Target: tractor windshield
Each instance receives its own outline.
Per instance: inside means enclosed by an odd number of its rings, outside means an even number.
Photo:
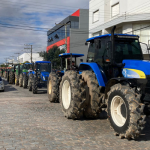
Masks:
[[[32,69],[32,64],[24,64],[24,69],[29,70],[31,67]]]
[[[143,60],[143,56],[142,52],[141,47],[138,40],[136,39],[119,39],[119,38],[117,39],[116,37],[115,42],[115,59],[116,63],[122,63],[122,60],[126,59]]]
[[[37,66],[37,71],[44,72],[50,72],[51,70],[51,64],[49,63],[38,63]]]
[[[91,42],[89,46],[89,48],[87,58],[87,62],[91,62],[94,61],[95,51],[95,43],[93,43]]]

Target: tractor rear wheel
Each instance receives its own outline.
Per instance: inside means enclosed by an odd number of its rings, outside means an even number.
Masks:
[[[18,86],[19,84],[19,75],[16,75],[15,78],[15,85]]]
[[[100,88],[97,80],[97,79],[95,75],[92,71],[83,71],[82,74],[82,79],[83,85],[82,83],[82,88],[88,87],[89,89],[89,101],[87,101],[87,99],[86,100],[87,102],[86,103],[85,111],[84,112],[84,116],[87,118],[95,119],[98,118],[101,111],[100,107],[101,103],[100,101],[102,96],[102,94],[100,92],[101,86]]]
[[[28,76],[25,74],[23,78],[23,87],[24,89],[27,88],[28,82]]]
[[[48,98],[50,102],[59,102],[59,86],[61,79],[61,77],[57,76],[59,75],[53,72],[51,73],[50,73],[47,84],[47,92]]]
[[[73,71],[69,70],[71,71],[66,71],[64,75],[60,84],[60,93],[59,91],[60,98],[60,102],[62,109],[63,112],[66,118],[67,117],[69,119],[80,119],[83,115],[82,101],[81,96],[81,90],[79,84],[79,76],[76,72],[72,70]]]
[[[24,75],[20,74],[19,81],[19,87],[22,87],[23,85],[23,76]]]
[[[35,78],[37,77],[33,78],[32,89],[33,94],[37,94],[38,82],[37,78]]]
[[[140,95],[135,92],[131,87],[125,85],[117,84],[113,86],[112,86],[110,91],[107,94],[108,97],[107,102],[107,108],[108,118],[110,122],[111,126],[114,130],[116,134],[120,136],[120,138],[125,138],[129,139],[133,138],[133,139],[137,138],[140,134],[141,131],[144,127],[145,121],[144,123],[145,116],[143,113],[144,106],[145,105],[140,103]]]

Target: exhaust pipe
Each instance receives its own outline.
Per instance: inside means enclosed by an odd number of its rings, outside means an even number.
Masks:
[[[114,26],[111,31],[111,41],[112,45],[111,43],[112,49],[112,64],[116,63],[114,61],[115,47],[114,33],[114,32],[116,28],[116,26]]]

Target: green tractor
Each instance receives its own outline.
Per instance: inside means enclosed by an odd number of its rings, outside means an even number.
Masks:
[[[28,72],[28,70],[32,68],[33,64],[31,63],[23,63],[25,64],[20,64],[22,65],[18,66],[18,68],[17,72],[18,70],[17,76],[18,74],[17,78],[17,80],[19,75],[19,86],[25,88],[27,88],[28,80],[27,76]]]
[[[22,72],[22,65],[18,64],[16,67],[15,80],[15,85],[18,86],[19,84],[19,77]]]
[[[15,77],[17,64],[15,64],[7,70],[8,78],[9,85],[10,84],[15,84]]]
[[[0,68],[0,77],[3,77],[3,68]]]

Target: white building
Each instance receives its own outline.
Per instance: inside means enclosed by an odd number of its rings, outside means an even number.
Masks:
[[[19,62],[21,63],[25,63],[23,62],[27,61],[31,62],[31,53],[23,53],[23,54],[19,56]],[[43,57],[41,57],[40,58],[39,53],[32,53],[32,60],[33,62],[38,61],[43,61]],[[18,56],[17,59],[18,61]]]
[[[150,25],[150,1],[148,0],[90,0],[89,5],[89,37],[91,37],[106,34],[111,32],[112,27],[116,25],[116,33],[120,33],[135,34],[140,36],[140,41],[148,44],[150,39],[150,27],[146,27]],[[141,30],[137,30],[140,29],[141,27]]]

